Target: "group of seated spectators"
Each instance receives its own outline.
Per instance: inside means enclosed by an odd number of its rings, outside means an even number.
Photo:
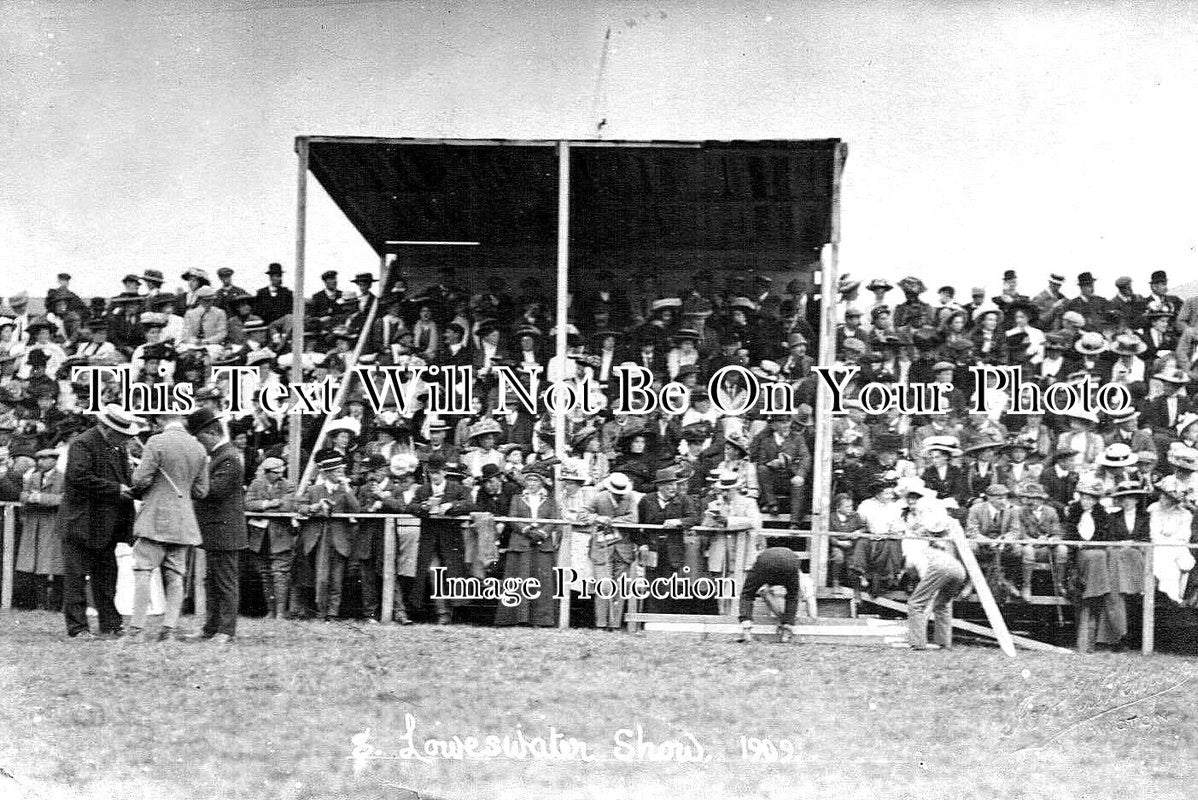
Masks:
[[[52,507],[56,466],[69,438],[87,424],[88,384],[69,379],[75,364],[123,365],[142,384],[192,383],[197,401],[224,415],[229,437],[245,456],[249,511],[288,510],[309,522],[268,518],[250,524],[271,612],[337,616],[339,595],[328,587],[357,570],[368,615],[378,612],[381,522],[318,516],[330,506],[345,512],[400,511],[424,516],[421,526],[401,532],[397,618],[452,619],[453,604],[428,601],[428,566],[442,564],[453,574],[538,575],[552,561],[586,576],[618,574],[642,563],[650,574],[723,574],[740,565],[711,526],[759,530],[769,514],[806,528],[811,510],[820,302],[804,282],[762,274],[694,272],[680,285],[663,286],[665,276],[586,273],[570,296],[566,358],[554,358],[554,299],[544,280],[525,278],[513,290],[500,275],[470,285],[450,267],[420,278],[418,292],[396,277],[378,291],[374,274],[356,274],[348,290],[332,270],[306,304],[302,331],[292,326],[293,299],[279,264],[269,265],[266,286],[252,293],[235,285],[233,270],[187,269],[176,292],[157,269],[126,276],[121,294],[84,302],[64,274],[46,296],[45,314],[31,316],[26,295],[9,296],[0,311],[0,497],[26,503],[18,569],[51,578],[56,574],[45,510]],[[1096,294],[1093,275],[1077,275],[1077,296],[1065,295],[1065,276],[1054,274],[1034,298],[1019,293],[1016,272],[1006,271],[998,296],[975,288],[966,304],[946,285],[933,304],[921,279],[857,281],[842,275],[835,306],[837,365],[861,368],[847,394],[870,382],[952,382],[948,414],[866,414],[858,401],[834,421],[831,514],[830,581],[877,593],[903,589],[907,566],[897,543],[850,534],[899,535],[908,501],[927,491],[948,505],[977,540],[1086,538],[1188,542],[1198,459],[1198,416],[1186,392],[1198,363],[1198,299],[1172,296],[1164,272],[1153,272],[1146,297],[1121,277],[1110,300]],[[228,384],[213,378],[214,366],[256,367],[252,388],[291,380],[293,335],[304,337],[300,370],[306,382],[345,376],[354,365],[472,365],[477,384],[471,413],[450,417],[425,413],[426,387],[411,405],[390,398],[376,413],[360,387],[351,387],[343,411],[321,436],[322,420],[250,408],[242,416],[227,413]],[[1064,548],[982,543],[978,551],[999,596],[1028,597],[1039,561],[1062,596],[1103,599],[1102,625],[1118,632],[1117,596],[1143,592],[1123,554],[1103,555],[1103,571]],[[972,365],[1017,365],[1028,382],[1113,381],[1127,385],[1136,407],[1114,418],[1079,409],[1056,415],[972,413]],[[499,414],[494,367],[540,365],[546,381],[565,380],[593,393],[595,414],[579,409],[566,416],[566,457],[554,450],[554,418],[515,406]],[[614,368],[629,362],[649,369],[657,386],[673,380],[691,387],[689,407],[681,414],[616,415]],[[708,395],[709,376],[732,363],[743,366],[762,384],[788,383],[795,399],[794,414],[723,414],[749,387],[734,373]],[[292,566],[311,527],[342,542],[343,566],[310,576]],[[1188,549],[1161,557],[1160,588],[1178,602],[1191,602]],[[286,476],[288,425],[302,419],[302,456],[318,466],[312,486],[296,495],[297,475]],[[478,539],[444,518],[470,514],[571,520],[567,527],[498,522]],[[554,624],[553,607],[500,609],[500,623]],[[619,610],[595,605],[596,625],[618,626]],[[110,375],[102,386],[103,402],[120,401],[120,380]],[[661,526],[640,530],[613,523]]]

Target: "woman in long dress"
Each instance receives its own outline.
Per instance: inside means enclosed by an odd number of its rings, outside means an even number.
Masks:
[[[1080,654],[1092,652],[1096,626],[1109,589],[1109,576],[1106,548],[1082,548],[1077,548],[1075,580],[1079,590],[1077,633],[1077,649]],[[1107,512],[1100,501],[1104,492],[1101,482],[1089,477],[1080,481],[1077,487],[1077,499],[1070,503],[1065,512],[1068,539],[1084,541],[1109,541],[1109,521]]]
[[[36,452],[36,467],[25,474],[20,499],[22,503],[22,530],[15,567],[17,571],[32,574],[39,578],[38,599],[39,607],[55,611],[61,604],[61,587],[64,568],[61,539],[56,529],[56,517],[63,490],[64,474],[56,468],[58,453],[51,448]]]
[[[1159,483],[1160,498],[1148,508],[1151,539],[1155,546],[1153,552],[1154,574],[1159,590],[1175,602],[1181,603],[1188,576],[1195,566],[1194,554],[1187,547],[1191,538],[1192,512],[1182,505],[1186,492],[1174,476],[1168,476]]]
[[[532,600],[520,594],[514,606],[500,602],[495,621],[496,626],[530,625],[550,627],[556,624],[557,601],[554,597],[554,569],[561,537],[559,526],[536,523],[514,523],[509,524],[510,538],[505,561],[504,580],[535,578],[540,581],[540,595]],[[548,476],[545,471],[529,467],[523,471],[524,491],[512,499],[508,515],[512,517],[559,519],[556,503],[547,490]]]

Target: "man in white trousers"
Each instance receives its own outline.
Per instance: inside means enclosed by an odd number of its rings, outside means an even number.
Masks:
[[[132,477],[133,487],[144,501],[134,523],[133,565],[135,582],[132,618],[126,641],[133,644],[145,641],[144,631],[150,599],[150,577],[155,568],[160,568],[164,585],[165,605],[163,621],[157,639],[161,641],[171,638],[176,628],[183,598],[184,581],[190,549],[202,542],[192,501],[205,497],[209,491],[208,457],[205,448],[186,431],[183,416],[163,415],[159,417],[163,431],[149,438]]]

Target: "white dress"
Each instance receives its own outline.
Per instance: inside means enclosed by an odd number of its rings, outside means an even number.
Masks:
[[[1185,587],[1185,575],[1195,567],[1195,560],[1191,551],[1184,546],[1189,544],[1191,532],[1192,513],[1178,505],[1165,510],[1158,501],[1149,506],[1151,540],[1155,544],[1153,556],[1154,561],[1153,570],[1160,590],[1176,602],[1182,602],[1182,593]]]

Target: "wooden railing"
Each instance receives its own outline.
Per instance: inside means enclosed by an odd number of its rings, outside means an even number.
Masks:
[[[1021,538],[1000,540],[970,539],[980,544],[1000,546],[1031,544],[1039,546],[1063,546],[1076,549],[1137,547],[1143,552],[1143,631],[1142,652],[1147,655],[1154,652],[1155,596],[1155,576],[1153,566],[1154,543],[1130,541],[1112,542],[1062,541]],[[380,616],[382,622],[390,622],[396,587],[397,526],[401,524],[418,525],[423,519],[450,520],[469,526],[469,517],[419,516],[402,514],[364,513],[333,513],[330,517],[354,520],[381,519],[384,523],[384,564]],[[743,582],[744,549],[749,541],[749,532],[765,537],[812,540],[814,544],[807,554],[813,556],[817,547],[827,548],[828,532],[793,529],[764,529],[733,531],[708,528],[691,528],[701,533],[734,536],[737,568],[733,577],[738,591]],[[16,516],[21,504],[13,501],[0,501],[3,514],[3,550],[0,565],[0,608],[8,610],[12,606],[16,543]],[[848,539],[944,541],[942,537],[915,535],[894,536],[864,533],[837,533],[836,538]],[[203,614],[206,606],[203,577],[204,562],[202,549],[197,547],[195,591],[196,614]],[[580,526],[588,523],[555,518],[526,518],[495,515],[494,522]],[[288,512],[248,512],[246,518],[275,518],[299,521],[316,518]],[[681,530],[661,525],[629,523],[611,523],[614,528],[648,530]],[[559,627],[569,627],[569,591],[561,599]],[[1198,544],[1170,544],[1161,546],[1198,550]]]

